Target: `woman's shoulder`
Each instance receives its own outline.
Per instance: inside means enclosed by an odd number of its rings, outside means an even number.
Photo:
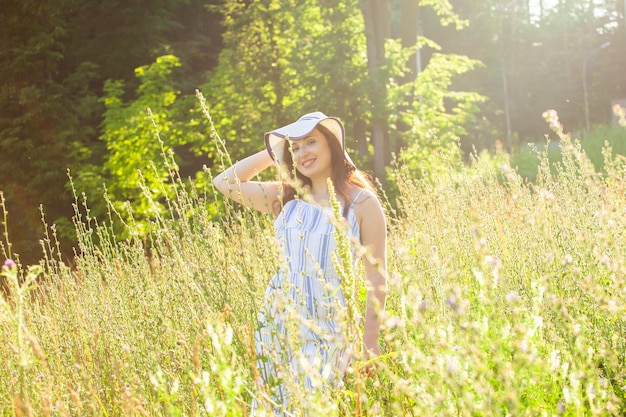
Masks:
[[[369,240],[373,236],[380,236],[386,229],[386,216],[382,205],[376,192],[366,188],[361,188],[354,197],[353,210],[354,215],[360,227],[362,237],[367,235]]]
[[[370,201],[370,204],[374,203],[375,204],[380,204],[377,196],[375,192],[369,189],[356,186],[354,186],[351,191],[351,201],[354,206],[360,205]]]
[[[382,206],[376,192],[366,188],[355,187],[355,189],[351,194],[352,202],[351,204],[354,214],[361,224],[366,220],[381,215],[384,217]]]

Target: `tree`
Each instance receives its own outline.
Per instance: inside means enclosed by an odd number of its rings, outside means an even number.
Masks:
[[[371,133],[374,147],[377,151],[374,156],[374,171],[379,178],[384,178],[385,169],[391,161],[391,150],[399,151],[407,144],[414,141],[404,142],[407,137],[403,132],[409,131],[418,132],[410,126],[417,124],[424,124],[417,113],[410,110],[419,98],[413,94],[414,89],[410,87],[407,94],[401,101],[404,105],[388,102],[387,84],[390,77],[394,79],[394,84],[400,86],[406,84],[412,87],[422,68],[417,69],[416,54],[420,47],[419,35],[420,27],[420,6],[430,6],[436,15],[436,21],[440,24],[447,25],[453,22],[458,30],[464,23],[453,13],[450,3],[446,0],[399,0],[393,1],[361,0],[361,8],[364,18],[365,31],[367,42],[369,79],[371,85],[370,92],[370,99],[373,110]],[[409,51],[402,54],[396,54],[393,68],[390,68],[386,51],[386,45],[391,38],[399,39],[402,48]],[[397,127],[401,134],[390,135],[389,128],[390,118],[398,121]],[[441,111],[446,112],[445,106],[437,106]],[[392,34],[392,26],[400,28]],[[445,70],[455,71],[451,67]],[[390,141],[396,142],[394,147]],[[392,116],[389,112],[397,114]]]
[[[94,96],[87,87],[94,76],[94,67],[86,63],[66,72],[61,71],[65,48],[63,43],[67,33],[67,27],[62,10],[71,2],[61,1],[54,4],[31,1],[4,1],[2,6],[2,23],[0,27],[0,37],[3,47],[0,51],[0,72],[2,76],[0,87],[0,142],[3,152],[0,168],[0,187],[7,200],[14,251],[22,255],[27,261],[41,254],[38,236],[42,236],[43,228],[38,207],[42,205],[49,220],[54,221],[70,210],[70,196],[65,188],[68,157],[72,152],[71,143],[91,130],[82,123],[90,117],[96,101]]]
[[[386,60],[385,47],[386,40],[390,38],[391,33],[390,4],[389,0],[362,0],[362,10],[367,41],[368,63],[368,70],[371,87],[370,99],[372,108],[372,124],[371,129],[373,146],[376,151],[374,158],[374,173],[379,178],[384,178],[385,168],[391,160],[389,141],[387,109],[387,95],[385,74],[382,70]],[[417,8],[417,3],[413,6]]]
[[[611,99],[625,95],[626,73],[618,70],[623,66],[626,53],[626,34],[622,1],[588,1],[570,0],[546,7],[547,2],[496,0],[484,1],[464,0],[455,2],[455,9],[460,16],[470,21],[470,25],[459,34],[433,23],[431,19],[423,19],[425,35],[437,42],[445,51],[468,55],[483,62],[485,66],[456,79],[455,85],[461,89],[472,88],[490,98],[481,111],[481,118],[492,122],[499,130],[494,134],[488,133],[484,146],[490,146],[497,140],[505,141],[507,126],[507,113],[514,143],[541,140],[547,130],[541,113],[548,109],[556,109],[567,130],[575,130],[584,127],[582,64],[588,53],[609,40],[611,46],[589,60],[590,105],[592,122],[606,122],[610,116],[609,105]]]
[[[421,123],[416,107],[420,107],[418,96],[409,94],[414,90],[415,72],[410,77],[409,56],[415,52],[418,39],[415,31],[399,42],[409,46],[404,48],[390,37],[391,16],[387,2],[329,1],[282,1],[264,0],[245,5],[235,1],[226,2],[222,9],[225,24],[224,49],[210,83],[202,88],[209,100],[218,131],[227,139],[238,145],[236,158],[262,146],[262,132],[295,119],[304,112],[321,109],[328,113],[340,116],[347,126],[348,136],[357,140],[356,148],[374,155],[374,172],[379,179],[385,180],[385,169],[391,158],[390,139],[408,145],[416,141],[428,148],[428,138],[397,134],[391,135],[389,127],[400,121],[408,125]],[[437,12],[453,20],[445,1],[431,1]],[[457,107],[456,112],[469,111],[471,107]],[[438,106],[437,111],[448,112],[447,106]],[[453,68],[447,68],[444,75],[454,72]],[[406,81],[410,87],[398,89]],[[440,93],[440,84],[432,88]],[[369,146],[367,136],[372,139]]]
[[[366,63],[365,44],[357,1],[295,1],[262,0],[246,4],[236,1],[228,1],[218,9],[222,13],[225,27],[223,42],[224,46],[218,65],[207,83],[201,89],[207,98],[216,127],[222,136],[236,145],[233,157],[238,158],[262,146],[262,133],[276,126],[290,122],[302,114],[314,110],[323,109],[326,113],[340,116],[351,134],[365,112],[366,92],[364,70]]]
[[[166,200],[175,198],[176,187],[182,186],[184,179],[179,177],[180,171],[179,163],[184,162],[176,152],[179,147],[186,145],[193,150],[195,139],[198,153],[208,150],[204,133],[208,130],[207,121],[195,110],[190,108],[190,100],[177,89],[174,72],[182,65],[177,57],[168,55],[157,58],[154,63],[136,69],[135,74],[139,83],[134,100],[124,101],[125,83],[120,80],[110,80],[105,83],[103,100],[106,108],[104,115],[102,140],[107,150],[102,164],[84,164],[74,182],[78,189],[96,191],[98,196],[106,193],[108,201],[97,199],[91,206],[91,215],[97,218],[107,213],[107,204],[112,204],[115,211],[126,221],[131,216],[139,234],[144,235],[148,232],[146,220],[167,214]]]
[[[48,221],[56,223],[65,247],[71,255],[70,240],[73,236],[71,196],[67,186],[67,169],[77,172],[84,166],[100,165],[107,151],[99,139],[104,107],[100,99],[105,79],[120,79],[136,87],[133,69],[151,62],[158,56],[173,52],[182,57],[185,84],[180,86],[190,93],[200,84],[207,70],[215,63],[219,42],[220,25],[204,6],[205,1],[159,0],[146,9],[144,1],[106,2],[90,0],[61,0],[53,2],[2,0],[0,18],[0,39],[3,45],[0,56],[0,145],[3,151],[3,162],[0,167],[0,187],[7,200],[14,250],[22,256],[24,262],[36,262],[41,255],[39,239],[43,232],[38,205],[42,204]]]

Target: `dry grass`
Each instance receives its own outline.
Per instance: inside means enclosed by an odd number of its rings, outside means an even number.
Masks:
[[[489,170],[477,163],[463,171],[440,176],[435,182],[414,180],[401,171],[395,172],[400,191],[396,211],[390,213],[389,261],[390,293],[382,339],[383,355],[377,361],[377,371],[367,379],[356,370],[364,363],[357,359],[344,388],[305,392],[296,382],[288,385],[297,402],[293,413],[315,415],[422,416],[619,415],[624,412],[625,361],[626,227],[626,163],[607,154],[606,175],[596,173],[577,144],[563,137],[561,167],[552,173],[544,163],[533,186],[528,184],[503,161],[498,170]],[[170,218],[154,217],[150,239],[133,238],[134,224],[128,223],[129,240],[116,241],[109,225],[87,217],[78,200],[76,223],[79,245],[75,266],[71,269],[55,258],[54,235],[43,240],[49,254],[38,269],[3,268],[12,296],[2,298],[0,314],[0,415],[247,415],[256,388],[252,336],[264,289],[277,265],[277,248],[272,238],[271,219],[229,207],[221,221],[208,221],[211,199],[180,187],[177,197],[169,202]],[[119,224],[114,212],[110,220]]]

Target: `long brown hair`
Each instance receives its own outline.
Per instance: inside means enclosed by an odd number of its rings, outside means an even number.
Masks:
[[[331,179],[336,193],[344,203],[343,216],[346,217],[348,212],[351,200],[350,189],[350,185],[354,185],[362,189],[366,189],[376,194],[375,189],[368,177],[361,171],[355,168],[346,158],[339,140],[329,129],[319,123],[315,128],[324,135],[327,141],[331,152]],[[283,161],[286,166],[290,181],[297,181],[303,189],[310,188],[312,181],[294,168],[293,155],[289,146],[284,146]],[[282,207],[289,201],[293,200],[298,195],[298,191],[288,181],[283,182]]]

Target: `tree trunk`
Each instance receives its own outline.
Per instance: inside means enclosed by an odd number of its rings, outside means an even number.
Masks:
[[[416,43],[419,32],[419,0],[401,0],[400,7],[400,34],[402,46],[406,48],[415,46],[415,53],[410,56],[408,65],[409,71],[406,76],[405,81],[413,81],[417,75],[419,70],[417,63],[417,47]]]
[[[381,70],[385,57],[385,40],[390,37],[390,7],[389,0],[361,0],[361,9],[364,17],[365,31],[367,42],[368,64],[369,77],[371,82],[372,124],[372,143],[374,147],[374,175],[384,182],[385,168],[390,158],[390,153],[388,143],[388,122],[386,108],[386,81]]]
[[[403,48],[413,48],[415,52],[410,55],[407,65],[408,70],[401,81],[403,84],[408,83],[413,83],[418,75],[421,71],[421,60],[420,51],[417,42],[417,38],[420,32],[419,19],[419,0],[401,0],[399,7],[399,34]],[[391,147],[396,155],[400,154],[401,150],[405,144],[399,134],[390,137]],[[398,120],[397,125],[398,132],[407,132],[411,127]],[[410,101],[415,99],[412,91]],[[407,109],[399,109],[401,111]]]

